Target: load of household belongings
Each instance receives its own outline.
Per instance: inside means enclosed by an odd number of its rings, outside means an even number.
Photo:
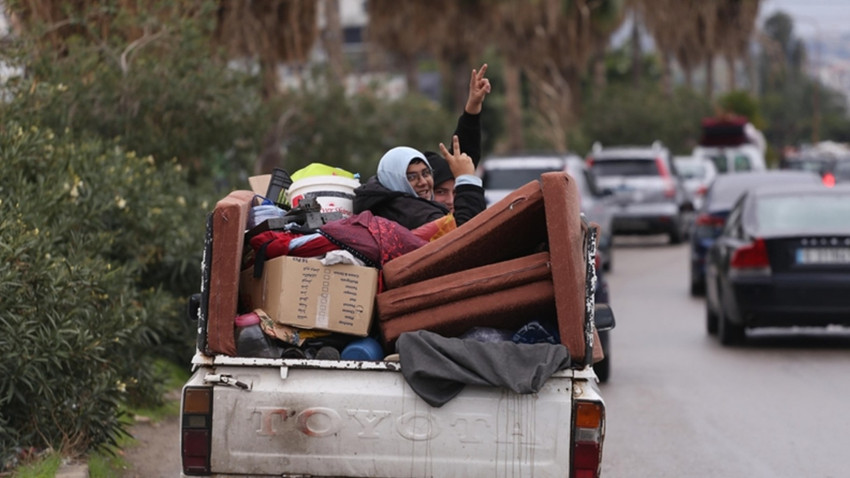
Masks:
[[[591,279],[587,276],[588,224],[579,213],[579,195],[573,179],[565,173],[546,173],[538,180],[526,184],[463,225],[430,242],[394,222],[367,212],[328,221],[307,230],[270,227],[260,231],[248,228],[249,211],[256,201],[257,191],[234,191],[218,202],[209,220],[207,242],[211,272],[205,269],[205,288],[209,293],[205,341],[198,346],[210,355],[281,357],[378,359],[398,352],[409,383],[434,383],[421,357],[439,352],[445,358],[457,352],[453,340],[508,341],[525,344],[546,343],[565,348],[566,355],[545,352],[553,371],[569,365],[569,357],[601,359],[601,347],[585,348],[585,333],[596,333],[585,325],[592,306],[586,299]],[[505,377],[492,377],[467,367],[480,380],[505,385]],[[256,252],[265,247],[262,271],[257,273]],[[431,397],[429,403],[439,404],[447,397]],[[291,218],[298,206],[283,213]],[[316,212],[301,205],[306,214]],[[513,384],[527,391],[529,385]],[[409,354],[399,347],[407,345]]]

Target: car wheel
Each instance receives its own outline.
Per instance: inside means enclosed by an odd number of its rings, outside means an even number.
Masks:
[[[704,282],[701,282],[692,280],[690,284],[690,295],[696,297],[700,297],[705,295],[705,286]]]
[[[712,311],[706,299],[706,328],[707,332],[711,335],[716,335],[718,331],[718,317],[716,313]]]
[[[606,257],[605,261],[602,266],[604,272],[610,272],[612,269],[612,264],[613,260],[609,252],[607,256]]]
[[[609,331],[599,331],[600,345],[603,350],[604,356],[603,360],[593,364],[593,369],[600,383],[605,383],[609,380],[611,364],[609,336],[608,337]]]
[[[743,342],[745,335],[745,330],[743,326],[733,323],[723,309],[722,300],[719,306],[719,310],[717,316],[718,319],[717,330],[720,342],[723,345],[734,345]]]
[[[679,217],[674,223],[669,233],[669,240],[670,244],[676,245],[682,243],[684,236],[682,229],[681,223],[681,219]]]

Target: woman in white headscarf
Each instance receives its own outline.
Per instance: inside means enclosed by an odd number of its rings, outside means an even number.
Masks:
[[[393,148],[385,153],[379,163],[376,176],[371,177],[367,182],[355,190],[355,196],[353,205],[355,214],[368,210],[375,215],[391,219],[410,229],[415,229],[425,224],[448,215],[450,210],[442,204],[433,201],[433,170],[422,152],[410,147],[402,146]],[[460,150],[458,137],[454,135],[452,153],[441,142],[440,149],[454,176],[456,194],[469,196],[468,207],[456,208],[454,215],[455,221],[458,227],[486,207],[481,179],[474,175],[474,166],[471,158]]]

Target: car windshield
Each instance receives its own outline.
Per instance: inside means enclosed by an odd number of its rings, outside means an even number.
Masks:
[[[512,190],[520,187],[534,180],[538,180],[543,173],[552,172],[554,169],[544,168],[507,168],[503,169],[490,169],[485,171],[482,180],[484,189],[507,189]]]
[[[659,176],[660,174],[655,161],[651,159],[607,159],[593,162],[592,169],[595,175],[603,177],[606,176]]]
[[[766,235],[820,233],[831,231],[850,231],[850,192],[841,195],[829,194],[796,194],[781,196],[769,196],[758,198],[755,210],[756,227],[759,233]]]

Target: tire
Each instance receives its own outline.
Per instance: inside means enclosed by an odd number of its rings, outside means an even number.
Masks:
[[[610,359],[606,353],[606,357],[601,361],[593,365],[593,369],[598,378],[600,383],[605,383],[608,381],[610,374]]]
[[[677,245],[683,242],[684,236],[682,229],[681,222],[681,218],[677,218],[668,234],[669,236],[669,243],[673,245]]]
[[[709,335],[716,335],[718,331],[718,317],[716,313],[712,311],[706,299],[706,329]]]
[[[600,383],[606,383],[610,376],[611,362],[610,339],[609,335],[610,331],[599,332],[599,344],[602,348],[604,353],[604,359],[593,365],[594,371]]]
[[[732,323],[728,316],[723,309],[722,301],[721,301],[719,313],[717,314],[718,322],[717,332],[721,344],[725,346],[740,344],[744,341],[745,335],[745,331],[744,326]]]
[[[705,295],[705,282],[699,282],[692,280],[690,284],[690,295],[694,297],[701,297]]]

